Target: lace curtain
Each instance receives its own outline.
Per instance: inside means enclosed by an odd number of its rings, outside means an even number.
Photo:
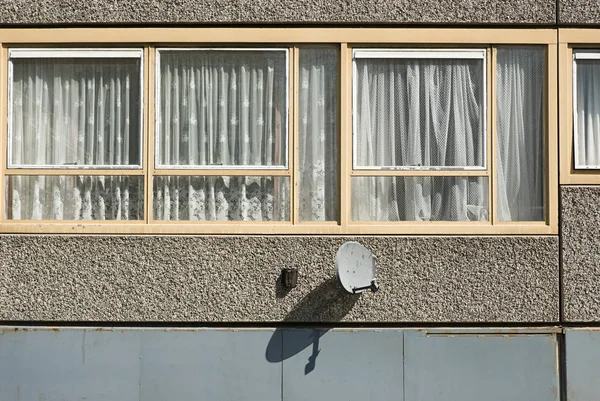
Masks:
[[[159,164],[175,166],[227,166],[234,168],[242,166],[273,167],[286,165],[287,143],[287,90],[286,59],[284,51],[162,51],[160,58]],[[156,219],[167,220],[271,221],[288,220],[290,204],[289,179],[270,177],[161,177],[154,180],[154,215]]]
[[[544,49],[532,47],[515,48],[502,47],[497,49],[497,174],[497,212],[499,221],[541,221],[545,218],[544,151],[545,116],[544,95],[545,76],[544,71]]]
[[[154,219],[159,220],[229,221],[289,221],[290,217],[289,190],[289,177],[255,176],[190,176],[164,176],[154,178]]]
[[[13,64],[13,79],[11,91],[12,124],[10,134],[10,153],[12,166],[116,166],[141,165],[139,117],[140,109],[139,59],[14,59]],[[143,186],[136,178],[116,177],[56,177],[31,176],[27,177],[11,177],[7,183],[8,219],[138,219],[141,215],[139,188]]]
[[[11,176],[7,180],[7,203],[9,207],[6,214],[9,219],[22,220],[137,220],[143,219],[144,201],[143,176]]]
[[[483,166],[484,147],[483,143],[484,89],[483,60],[391,59],[356,59],[356,66],[356,157],[355,161],[358,166],[442,166],[446,167]],[[456,221],[488,219],[487,180],[464,177],[361,177],[352,179],[352,220],[357,221]]]
[[[576,94],[574,116],[576,123],[577,130],[576,135],[575,152],[576,166],[596,168],[600,166],[600,100],[597,95],[600,91],[600,60],[585,60],[577,59],[576,64],[577,81],[576,84]]]
[[[298,122],[299,138],[299,215],[300,221],[337,221],[338,189],[338,134],[337,119],[338,75],[338,50],[330,48],[301,48],[300,54]]]

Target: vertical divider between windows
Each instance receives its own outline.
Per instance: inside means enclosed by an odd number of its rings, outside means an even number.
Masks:
[[[573,49],[565,43],[560,43],[560,47],[558,53],[560,67],[561,65],[559,86],[560,90],[560,99],[559,104],[561,131],[559,142],[561,152],[560,159],[560,180],[562,184],[568,184],[572,183],[572,177],[574,162],[574,142],[573,119],[575,110],[573,99],[574,74],[573,67]]]
[[[6,203],[6,182],[5,171],[7,167],[8,124],[8,87],[9,83],[8,70],[8,49],[2,44],[0,44],[0,124],[1,128],[0,155],[0,221],[5,221],[7,216],[5,211],[7,206]]]
[[[340,164],[340,223],[343,235],[349,233],[348,227],[350,220],[350,205],[351,187],[350,177],[352,169],[352,137],[353,133],[352,120],[352,101],[351,93],[352,63],[351,50],[347,43],[341,43],[340,54],[340,111],[339,115],[340,121],[339,127],[340,133],[340,152],[339,156]]]
[[[290,95],[290,100],[291,104],[290,113],[290,132],[289,139],[290,149],[287,154],[291,156],[290,164],[291,162],[291,182],[290,189],[292,192],[292,207],[291,220],[292,224],[299,224],[299,151],[298,112],[299,96],[298,92],[299,84],[299,47],[295,46],[290,49]]]
[[[144,115],[144,134],[143,138],[144,154],[143,166],[144,172],[144,220],[147,225],[152,221],[153,181],[153,173],[155,169],[154,144],[155,136],[155,74],[159,72],[155,67],[156,48],[146,46],[144,49],[144,90],[145,94]]]
[[[546,122],[546,135],[547,145],[545,146],[546,156],[546,166],[547,170],[545,175],[548,185],[546,192],[546,215],[547,223],[551,228],[554,233],[558,233],[558,177],[559,173],[558,168],[558,151],[557,117],[558,113],[557,102],[557,84],[558,80],[557,61],[557,43],[552,43],[547,45],[547,58],[546,63],[547,67],[546,90],[546,103],[547,107]]]
[[[497,47],[493,46],[489,48],[488,57],[488,65],[487,72],[489,76],[488,83],[488,100],[487,98],[488,108],[487,116],[488,120],[487,129],[489,134],[487,134],[488,142],[488,163],[487,168],[489,180],[488,178],[489,207],[491,211],[490,224],[495,225],[497,222],[497,209],[496,205],[497,193],[497,127],[496,99],[497,83],[496,77],[497,73]]]

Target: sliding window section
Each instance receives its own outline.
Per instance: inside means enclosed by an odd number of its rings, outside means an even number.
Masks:
[[[290,51],[286,48],[164,48],[156,50],[156,124],[155,165],[153,180],[153,221],[290,222],[292,206],[290,156],[291,140],[290,131]]]
[[[369,223],[378,222],[490,222],[489,178],[490,172],[487,122],[488,118],[487,49],[353,49],[353,153],[350,214],[352,222]]]
[[[297,171],[298,181],[298,212],[299,222],[306,223],[326,222],[337,223],[339,219],[339,149],[340,145],[339,134],[339,86],[340,54],[339,47],[329,46],[301,46],[299,50],[296,117],[297,131],[297,140],[296,153],[298,161]]]
[[[600,82],[598,78],[600,71],[600,51],[593,49],[579,49],[573,51],[573,96],[574,170],[583,169],[596,170],[600,169],[600,113]]]
[[[54,49],[10,48],[8,52],[8,120],[7,165],[5,176],[4,219],[9,220],[53,221],[108,220],[144,220],[143,133],[143,49]]]
[[[494,159],[496,184],[496,222],[536,222],[544,224],[547,219],[548,171],[547,167],[548,129],[547,96],[546,49],[541,46],[500,46],[495,49],[495,87],[496,155]]]

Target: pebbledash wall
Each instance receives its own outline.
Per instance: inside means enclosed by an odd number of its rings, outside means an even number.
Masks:
[[[0,235],[0,319],[5,321],[220,322],[365,322],[544,323],[577,322],[600,322],[600,286],[596,285],[600,274],[600,186],[560,186],[560,236],[372,236],[355,238],[335,236],[226,236]],[[500,1],[378,0],[177,0],[100,0],[96,1],[54,0],[34,1],[8,0],[0,2],[0,25],[6,27],[68,26],[222,25],[270,25],[274,24],[362,26],[445,25],[552,27],[600,24],[600,7],[595,0],[504,0]],[[377,260],[382,292],[355,297],[341,293],[333,280],[335,251],[344,241],[358,239],[373,251]],[[282,267],[299,268],[299,287],[285,292],[278,280]]]

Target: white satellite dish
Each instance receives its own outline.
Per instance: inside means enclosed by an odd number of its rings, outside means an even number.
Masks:
[[[379,287],[376,280],[376,268],[372,253],[368,249],[358,242],[345,242],[339,249],[337,253],[335,262],[337,275],[341,283],[345,290],[351,293],[361,293],[366,290],[377,291]]]

